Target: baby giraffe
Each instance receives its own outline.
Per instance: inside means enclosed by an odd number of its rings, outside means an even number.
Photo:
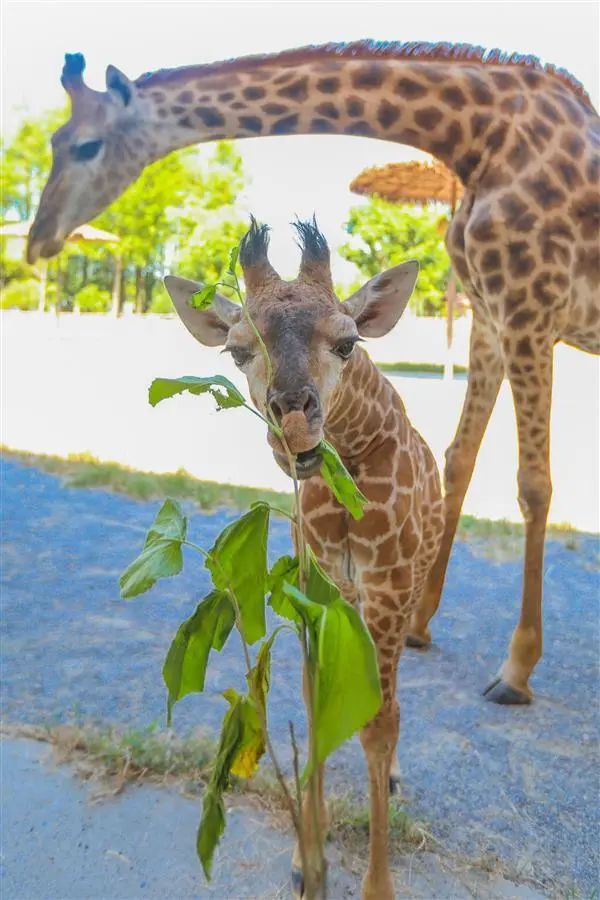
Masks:
[[[211,346],[223,345],[246,377],[254,405],[265,414],[267,403],[281,424],[290,451],[295,454],[306,540],[347,601],[359,605],[377,649],[384,704],[377,715],[359,734],[368,764],[371,814],[369,864],[363,884],[363,898],[386,900],[395,896],[388,858],[388,806],[390,787],[397,775],[395,752],[399,734],[399,706],[396,696],[396,671],[411,613],[420,601],[426,577],[438,551],[444,523],[440,480],[432,452],[409,421],[401,399],[358,343],[362,337],[381,337],[396,325],[407,304],[417,278],[418,264],[410,260],[371,279],[343,303],[334,294],[327,243],[314,222],[295,223],[302,251],[299,276],[292,282],[282,280],[268,261],[268,228],[253,222],[241,243],[239,256],[247,291],[247,309],[267,348],[272,366],[272,381],[268,385],[265,361],[256,337],[239,306],[218,295],[209,311],[198,311],[189,304],[200,283],[169,275],[164,281],[183,324],[201,343]],[[368,502],[363,519],[355,522],[336,500],[319,474],[320,460],[316,448],[323,437],[334,445]],[[279,439],[269,432],[268,439],[278,465],[290,475],[286,455]],[[293,882],[296,895],[303,895],[303,879],[295,852]],[[323,828],[327,824],[321,776],[320,799]],[[312,830],[305,810],[307,834]]]

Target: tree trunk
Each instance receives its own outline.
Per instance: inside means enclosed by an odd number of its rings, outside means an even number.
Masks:
[[[44,313],[45,309],[46,301],[47,275],[48,275],[48,264],[46,259],[42,259],[40,262],[40,271],[39,296],[38,309],[39,313]]]
[[[142,314],[143,310],[143,302],[142,279],[142,272],[140,267],[136,265],[135,274],[135,310],[136,314]]]
[[[114,259],[114,271],[112,293],[112,307],[111,312],[114,317],[121,316],[122,272],[123,268],[122,263],[122,258],[119,253]]]
[[[64,275],[59,259],[57,259],[56,268],[56,299],[55,312],[57,317],[59,316],[62,299],[62,295]]]

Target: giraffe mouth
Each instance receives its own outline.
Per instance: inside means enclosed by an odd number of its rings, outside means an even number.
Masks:
[[[30,236],[27,247],[26,257],[27,261],[30,265],[34,264],[39,258],[46,259],[54,257],[64,247],[64,239],[54,238],[42,240],[37,240],[32,236]]]
[[[302,451],[296,455],[295,460],[296,473],[299,480],[304,480],[315,475],[320,471],[321,463],[321,456],[318,449],[318,444],[315,447],[307,451]],[[291,473],[286,456],[280,452],[274,451],[274,455],[279,465],[287,475],[291,477]]]

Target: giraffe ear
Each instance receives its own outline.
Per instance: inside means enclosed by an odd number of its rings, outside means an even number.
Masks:
[[[367,337],[380,337],[386,334],[395,326],[407,305],[415,285],[420,265],[413,259],[375,276],[371,279],[343,303],[343,308],[355,321],[360,335]]]
[[[204,285],[192,280],[175,276],[165,276],[164,283],[180,318],[188,330],[198,341],[207,346],[219,346],[225,343],[230,327],[240,319],[241,313],[240,307],[219,294],[215,295],[211,308],[204,310],[195,309],[191,304],[192,295],[203,289]]]
[[[108,92],[116,101],[120,106],[127,107],[131,102],[134,90],[133,82],[117,68],[112,65],[108,65],[106,72],[106,84]]]

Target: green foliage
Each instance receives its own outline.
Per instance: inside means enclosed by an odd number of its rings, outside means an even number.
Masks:
[[[112,298],[110,291],[101,289],[95,283],[87,283],[75,296],[75,300],[81,312],[98,313],[107,312],[111,307]]]
[[[168,689],[168,722],[170,726],[173,704],[190,693],[203,691],[207,664],[210,650],[215,649],[219,652],[223,647],[233,626],[235,617],[234,610],[230,597],[225,591],[214,590],[198,604],[193,615],[180,626],[167,654],[163,669],[163,677]]]
[[[304,776],[310,783],[309,796],[316,797],[316,768],[328,755],[375,715],[382,701],[376,653],[370,634],[357,611],[341,597],[339,589],[320,567],[313,553],[304,543],[301,508],[296,508],[293,518],[299,550],[298,558],[282,557],[267,571],[267,546],[270,505],[260,501],[222,531],[209,551],[189,543],[202,554],[215,587],[177,631],[162,670],[168,690],[168,722],[175,702],[192,692],[203,691],[210,649],[221,650],[235,623],[240,636],[246,661],[248,693],[245,697],[230,688],[223,693],[230,705],[224,719],[214,769],[204,797],[202,815],[197,837],[197,850],[206,878],[210,879],[213,856],[225,828],[226,815],[223,796],[232,774],[244,778],[252,777],[268,744],[281,786],[288,799],[294,825],[299,831],[303,828],[300,810],[290,795],[267,737],[267,697],[270,683],[271,649],[275,637],[284,627],[294,631],[299,640],[305,664],[309,734],[308,759]],[[186,522],[176,504],[167,500],[148,535],[143,551],[121,578],[122,597],[134,596],[150,588],[158,578],[181,571],[181,544],[185,542]],[[224,376],[199,377],[187,376],[176,379],[155,378],[148,392],[151,405],[186,391],[196,394],[211,393],[220,408],[247,406],[244,396]],[[323,440],[321,447],[323,477],[338,500],[354,518],[361,518],[366,500],[354,483],[334,448]],[[270,607],[285,620],[262,644],[252,664],[250,646],[266,635],[266,596],[270,593]],[[243,305],[243,300],[236,274],[237,248],[227,254],[226,278]],[[196,307],[208,308],[215,297],[214,283],[196,293]],[[279,432],[277,423],[264,419],[269,428]],[[260,336],[248,314],[247,318],[260,341]],[[320,843],[320,868],[325,866]]]
[[[178,504],[168,499],[161,508],[146,538],[142,552],[125,571],[120,579],[121,596],[125,599],[130,599],[150,589],[158,579],[175,575],[181,571],[183,563],[181,544],[185,541],[187,530],[187,520],[183,515]]]
[[[164,315],[174,314],[175,310],[170,297],[162,282],[159,282],[154,286],[151,303],[148,311],[155,314]]]
[[[175,379],[158,378],[153,381],[149,390],[149,401],[152,406],[156,406],[160,401],[187,391],[197,395],[208,392],[212,395],[220,409],[237,407],[245,405],[245,399],[232,382],[224,376],[217,375],[208,377],[185,376]]]
[[[318,449],[322,459],[321,474],[326,483],[329,487],[338,501],[349,511],[354,519],[361,519],[364,514],[364,508],[367,503],[367,499],[357,487],[334,448],[326,441],[322,439]]]
[[[305,593],[294,585],[283,582],[283,593],[287,595],[296,612],[305,622],[309,635],[309,651],[315,662],[315,716],[316,755],[315,764],[322,762],[339,746],[375,716],[382,702],[376,652],[373,642],[358,612],[343,598],[334,582],[320,569],[310,550],[310,570]],[[304,777],[312,772],[310,760]]]
[[[212,868],[212,861],[215,849],[225,829],[226,814],[223,796],[229,785],[230,773],[244,736],[244,710],[242,706],[242,697],[230,695],[231,706],[226,714],[223,723],[213,771],[204,795],[202,815],[197,837],[197,852],[207,879],[210,880]]]
[[[250,511],[226,527],[218,537],[207,557],[206,564],[211,573],[215,586],[221,590],[228,590],[234,597],[239,609],[240,619],[238,626],[247,644],[252,644],[265,635],[265,606],[264,602],[267,578],[267,537],[270,508],[266,503],[257,503]]]
[[[29,278],[24,280],[13,280],[2,288],[0,298],[0,308],[5,309],[13,308],[23,310],[32,310],[37,309],[39,305],[40,289],[39,281],[33,278]]]
[[[367,203],[351,208],[346,228],[351,236],[350,240],[339,248],[340,255],[357,266],[362,276],[370,278],[384,270],[412,258],[420,262],[420,271],[410,304],[418,313],[428,315],[442,315],[444,308],[444,295],[450,270],[450,261],[445,248],[440,222],[442,214],[439,208],[392,204],[373,196]]]
[[[42,190],[49,174],[52,160],[50,136],[68,116],[65,108],[48,111],[37,118],[23,120],[11,142],[7,145],[3,144],[0,150],[3,184],[0,203],[0,212],[3,218],[10,212],[17,213],[19,221],[32,217],[38,205]]]

